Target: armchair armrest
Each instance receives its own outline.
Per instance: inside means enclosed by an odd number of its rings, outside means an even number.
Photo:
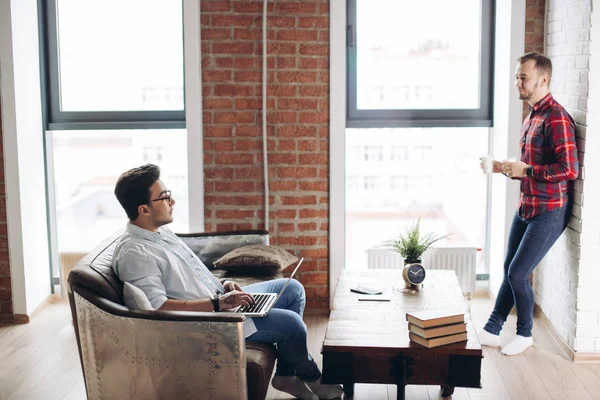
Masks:
[[[195,253],[209,269],[214,269],[213,263],[221,257],[236,248],[248,245],[269,245],[269,232],[262,230],[251,230],[247,231],[210,232],[200,233],[177,234]]]
[[[76,311],[76,328],[88,399],[137,398],[181,398],[246,399],[247,389],[245,343],[240,316],[209,313],[147,312],[134,312],[108,301],[93,296],[89,299],[85,297],[85,289],[74,287],[73,294]],[[169,318],[148,318],[150,314]]]
[[[86,300],[98,308],[108,313],[117,317],[142,319],[143,320],[181,322],[212,322],[235,323],[240,323],[244,321],[246,317],[242,314],[223,312],[216,313],[212,312],[195,312],[173,311],[165,311],[155,310],[151,311],[135,310],[131,310],[123,305],[111,301],[101,297],[92,291],[82,286],[76,284],[72,286],[72,290]]]

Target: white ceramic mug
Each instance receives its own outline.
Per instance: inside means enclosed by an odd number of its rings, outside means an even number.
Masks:
[[[483,170],[484,173],[489,174],[493,172],[493,157],[489,155],[486,155],[481,157],[481,163]]]

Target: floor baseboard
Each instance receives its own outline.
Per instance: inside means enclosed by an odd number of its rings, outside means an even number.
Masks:
[[[534,314],[538,321],[536,321],[547,334],[553,343],[566,358],[574,363],[580,363],[595,364],[600,363],[600,352],[582,352],[574,351],[558,333],[555,328],[537,304],[534,304]]]
[[[575,357],[576,353],[566,342],[559,334],[551,322],[544,313],[538,304],[534,304],[534,315],[537,319],[535,322],[539,324],[541,328],[545,331],[550,339],[558,350],[562,353],[561,355],[567,359],[571,361],[575,361]]]
[[[49,304],[54,303],[61,302],[61,298],[56,294],[51,294],[29,315],[25,314],[14,314],[11,316],[4,316],[0,317],[0,322],[15,324],[25,324],[29,323],[31,319],[37,314],[45,307]]]
[[[575,352],[573,363],[589,364],[599,364],[600,362],[600,352]]]
[[[17,324],[26,324],[30,322],[30,318],[28,315],[24,314],[14,314],[14,323]]]

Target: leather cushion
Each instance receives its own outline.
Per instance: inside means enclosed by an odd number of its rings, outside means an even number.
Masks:
[[[121,232],[108,238],[77,263],[69,275],[68,280],[70,286],[77,284],[94,291],[101,297],[119,304],[123,304],[123,284],[117,277],[112,268],[112,257]]]

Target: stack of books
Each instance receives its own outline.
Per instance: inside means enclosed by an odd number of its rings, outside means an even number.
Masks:
[[[453,343],[467,341],[467,329],[463,313],[453,309],[434,309],[422,311],[412,312],[406,314],[406,319],[408,322],[409,336],[410,340],[426,347],[431,348]]]

